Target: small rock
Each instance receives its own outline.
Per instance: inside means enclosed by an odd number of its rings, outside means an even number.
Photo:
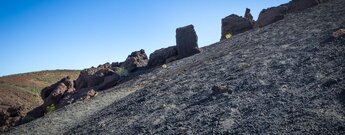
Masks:
[[[332,33],[332,36],[335,38],[345,37],[345,28],[341,28]]]
[[[232,92],[232,90],[228,89],[226,86],[217,84],[212,87],[213,94],[227,93],[231,94]]]

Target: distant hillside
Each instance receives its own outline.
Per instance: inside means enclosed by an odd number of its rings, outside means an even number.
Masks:
[[[43,102],[39,95],[41,89],[52,84],[56,82],[64,77],[69,76],[72,78],[77,78],[80,71],[76,70],[51,70],[49,71],[43,71],[19,74],[0,77],[0,111],[1,111],[9,106],[15,105],[24,107],[23,110],[24,113],[38,106]]]

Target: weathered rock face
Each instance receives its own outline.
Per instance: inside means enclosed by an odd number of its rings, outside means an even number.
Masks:
[[[144,50],[142,48],[140,51],[136,51],[131,53],[132,54],[128,56],[125,62],[121,64],[121,67],[123,67],[129,71],[130,72],[134,71],[139,68],[141,68],[147,66],[148,60],[148,58]]]
[[[20,110],[22,110],[21,106],[17,106],[3,107],[1,106],[0,119],[0,132],[5,132],[9,130],[9,128],[14,126],[18,125],[20,121],[24,115],[24,114],[20,113],[23,112]]]
[[[277,7],[273,7],[266,9],[264,9],[260,12],[259,17],[255,24],[255,27],[262,27],[270,24],[283,19],[285,14],[287,13],[288,9],[288,7],[284,6],[281,6]]]
[[[314,0],[293,0],[289,2],[288,5],[288,12],[298,12],[311,7],[314,6],[315,6],[319,3],[321,3],[324,1],[320,0],[322,1]]]
[[[62,98],[65,93],[71,93],[75,91],[74,84],[73,80],[68,77],[64,78],[58,82],[48,87],[44,88],[41,92],[41,97],[44,101],[43,105],[42,106],[43,108],[47,107],[47,106],[52,104],[57,105]]]
[[[256,23],[255,22],[255,27],[262,27],[270,24],[283,19],[285,15],[285,14],[290,13],[298,12],[317,5],[326,2],[330,0],[293,0],[288,3],[280,5],[280,6],[268,8],[269,9],[265,9],[260,12],[259,17]]]
[[[171,46],[166,48],[162,48],[158,50],[157,50],[150,54],[149,60],[148,63],[149,66],[153,66],[162,65],[162,64],[170,62],[177,58],[178,53],[177,52],[177,47],[175,46]]]
[[[249,12],[252,11],[248,8],[247,7],[244,15],[244,17],[250,21],[253,27],[254,23],[254,22],[252,14]]]
[[[198,38],[193,25],[187,25],[189,26],[181,27],[176,29],[176,46],[178,55],[178,59],[180,59],[191,56],[195,54],[200,53],[200,51],[197,44]]]
[[[253,28],[253,26],[250,20],[239,16],[234,14],[232,14],[222,19],[221,36],[221,40],[225,39],[225,35],[228,34],[230,34],[235,35],[249,30]]]
[[[105,76],[107,76],[113,74],[114,71],[109,67],[99,66],[98,68],[94,68],[94,67],[87,69],[85,69],[81,71],[79,76],[76,81],[76,89],[86,88],[93,87],[94,87],[100,84],[104,81]]]

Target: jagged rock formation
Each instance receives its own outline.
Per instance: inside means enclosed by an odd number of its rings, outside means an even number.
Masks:
[[[187,58],[168,63],[169,69],[155,68],[139,77],[102,92],[93,100],[86,102],[79,102],[62,108],[58,111],[29,123],[15,128],[8,134],[163,134],[345,134],[345,79],[344,46],[345,42],[344,38],[333,38],[327,41],[342,25],[345,21],[345,0],[333,0],[295,14],[287,14],[284,19],[261,29],[254,30],[239,34],[231,38],[203,48],[203,52]]]
[[[253,28],[252,22],[249,19],[238,16],[239,15],[232,14],[222,19],[221,34],[221,40],[224,40],[226,34],[230,34],[235,35],[249,30]]]
[[[266,9],[262,10],[259,15],[259,17],[256,23],[255,22],[255,27],[262,27],[271,24],[275,22],[283,19],[285,14],[287,14],[288,8],[285,6],[279,6],[277,7],[273,7]]]
[[[191,56],[195,54],[200,53],[200,49],[199,51],[197,40],[198,42],[198,38],[193,25],[190,25],[182,27],[176,29],[176,47],[178,55],[177,58],[180,59]]]
[[[327,0],[293,0],[289,2],[290,3],[280,5],[280,6],[268,8],[269,9],[264,9],[260,12],[259,17],[256,23],[255,24],[255,28],[262,27],[273,23],[277,21],[282,20],[287,13],[294,13],[299,12],[306,9],[317,5],[329,1]]]
[[[142,49],[139,51],[138,51],[131,53],[132,54],[128,56],[125,62],[121,63],[121,67],[123,67],[129,71],[130,72],[134,71],[140,68],[146,67],[148,62],[148,58],[144,50]]]
[[[252,11],[248,8],[246,8],[244,16],[244,18],[248,19],[251,23],[253,26],[254,24],[255,20],[254,22],[252,14],[249,12]]]

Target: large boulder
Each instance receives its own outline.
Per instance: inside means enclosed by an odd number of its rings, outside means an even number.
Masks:
[[[283,19],[285,14],[287,13],[288,9],[288,7],[284,6],[279,6],[277,7],[273,7],[266,9],[264,9],[260,12],[259,17],[255,24],[255,27],[262,27],[271,24],[275,22]]]
[[[239,16],[234,14],[232,14],[222,19],[221,36],[221,40],[225,39],[225,35],[228,34],[236,35],[237,34],[242,33],[249,30],[253,28],[253,26],[250,20]]]
[[[187,25],[189,26],[181,27],[176,29],[176,47],[178,55],[178,59],[180,59],[191,56],[195,54],[200,53],[197,42],[198,38],[193,25]]]
[[[45,108],[48,106],[52,104],[57,105],[59,102],[63,97],[65,93],[71,93],[75,91],[74,85],[74,81],[69,77],[68,77],[61,79],[61,80],[54,84],[45,88],[41,91],[41,98],[42,98],[44,102],[41,106],[43,107],[41,108]]]
[[[123,67],[129,71],[130,72],[131,72],[143,67],[146,67],[148,62],[148,58],[144,50],[142,48],[140,51],[136,51],[131,53],[127,58],[125,61],[126,62],[121,63],[121,67]]]
[[[167,63],[177,58],[177,47],[175,46],[171,46],[166,48],[162,48],[158,50],[157,50],[150,54],[149,58],[148,65],[152,67],[153,66],[161,65],[165,63]]]

